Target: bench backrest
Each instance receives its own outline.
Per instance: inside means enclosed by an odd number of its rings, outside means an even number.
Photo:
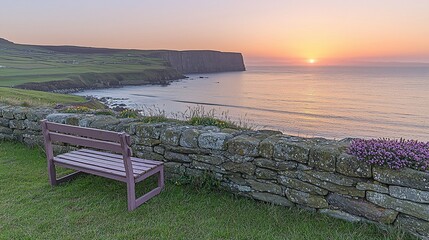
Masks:
[[[74,126],[62,124],[54,123],[43,120],[42,123],[42,129],[45,124],[45,129],[42,130],[48,134],[50,141],[55,142],[59,142],[88,147],[104,150],[112,151],[118,153],[123,153],[123,145],[121,145],[121,140],[123,133],[109,131],[90,128]]]
[[[132,174],[132,167],[130,158],[132,154],[130,146],[131,142],[130,135],[122,132],[122,133],[97,129],[89,128],[49,122],[46,119],[41,121],[43,136],[44,134],[46,152],[48,159],[53,158],[52,142],[57,142],[66,143],[82,147],[86,147],[110,151],[122,154],[126,170]]]

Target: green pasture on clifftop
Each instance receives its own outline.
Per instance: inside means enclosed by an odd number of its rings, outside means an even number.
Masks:
[[[0,87],[0,103],[17,106],[54,106],[57,104],[84,104],[86,101],[84,97],[64,94],[51,93],[47,92],[17,89],[4,87]]]
[[[165,62],[160,59],[145,57],[142,51],[132,50],[110,50],[105,53],[102,52],[88,53],[84,51],[91,51],[91,48],[85,48],[77,50],[66,49],[70,52],[55,51],[39,46],[24,45],[14,44],[0,38],[0,86],[14,86],[30,82],[44,82],[48,81],[78,79],[81,74],[96,73],[101,73],[105,74],[114,73],[120,74],[129,73],[139,73],[148,70],[166,69]]]
[[[0,142],[0,239],[265,239],[387,239],[413,239],[398,230],[389,228],[386,232],[373,225],[362,223],[354,224],[319,214],[262,203],[228,194],[224,192],[203,190],[191,185],[179,185],[174,182],[167,182],[165,190],[159,195],[132,212],[127,212],[126,186],[119,182],[95,176],[82,176],[71,182],[52,188],[48,183],[45,157],[41,149],[30,149],[19,143]],[[148,182],[139,185],[139,191],[145,191]],[[155,183],[149,180],[149,186]]]

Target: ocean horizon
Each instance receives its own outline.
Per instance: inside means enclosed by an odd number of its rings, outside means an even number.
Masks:
[[[255,128],[277,130],[287,134],[305,137],[319,137],[338,139],[349,137],[358,138],[402,138],[429,141],[429,83],[429,66],[312,66],[247,66],[248,71],[204,74],[188,74],[186,79],[174,82],[167,86],[148,85],[83,91],[75,94],[80,96],[109,97],[114,99],[115,104],[122,104],[135,109],[156,109],[164,112],[170,117],[191,108],[203,106],[207,110],[214,109],[218,115],[226,114],[234,121],[245,121]]]

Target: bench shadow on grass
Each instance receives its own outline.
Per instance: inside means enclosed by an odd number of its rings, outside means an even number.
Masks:
[[[298,209],[291,209],[259,202],[233,195],[225,192],[200,190],[190,186],[179,186],[167,181],[165,190],[159,195],[132,212],[127,212],[126,185],[116,181],[89,175],[83,175],[72,181],[53,188],[49,186],[43,152],[38,149],[29,149],[18,143],[0,142],[0,239],[150,239],[413,239],[397,229],[390,228],[385,232],[373,225],[360,223],[354,224]],[[139,195],[155,186],[155,179],[151,178],[137,185]],[[59,170],[59,174],[67,174],[70,170]]]

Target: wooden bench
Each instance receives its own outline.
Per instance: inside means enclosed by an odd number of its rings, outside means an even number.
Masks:
[[[129,134],[74,126],[49,122],[46,120],[42,120],[42,127],[48,164],[48,172],[50,184],[54,186],[62,182],[68,181],[82,173],[86,173],[121,181],[127,183],[128,210],[131,211],[153,197],[160,193],[164,186],[164,175],[163,162],[143,159],[132,157],[132,151],[130,147],[131,140]],[[158,174],[158,185],[155,189],[136,199],[135,184],[155,174]],[[74,151],[54,156],[52,142],[61,142],[79,146],[79,150]],[[75,170],[76,172],[58,179],[56,177],[55,165]],[[104,150],[120,154],[104,152],[97,150]]]

